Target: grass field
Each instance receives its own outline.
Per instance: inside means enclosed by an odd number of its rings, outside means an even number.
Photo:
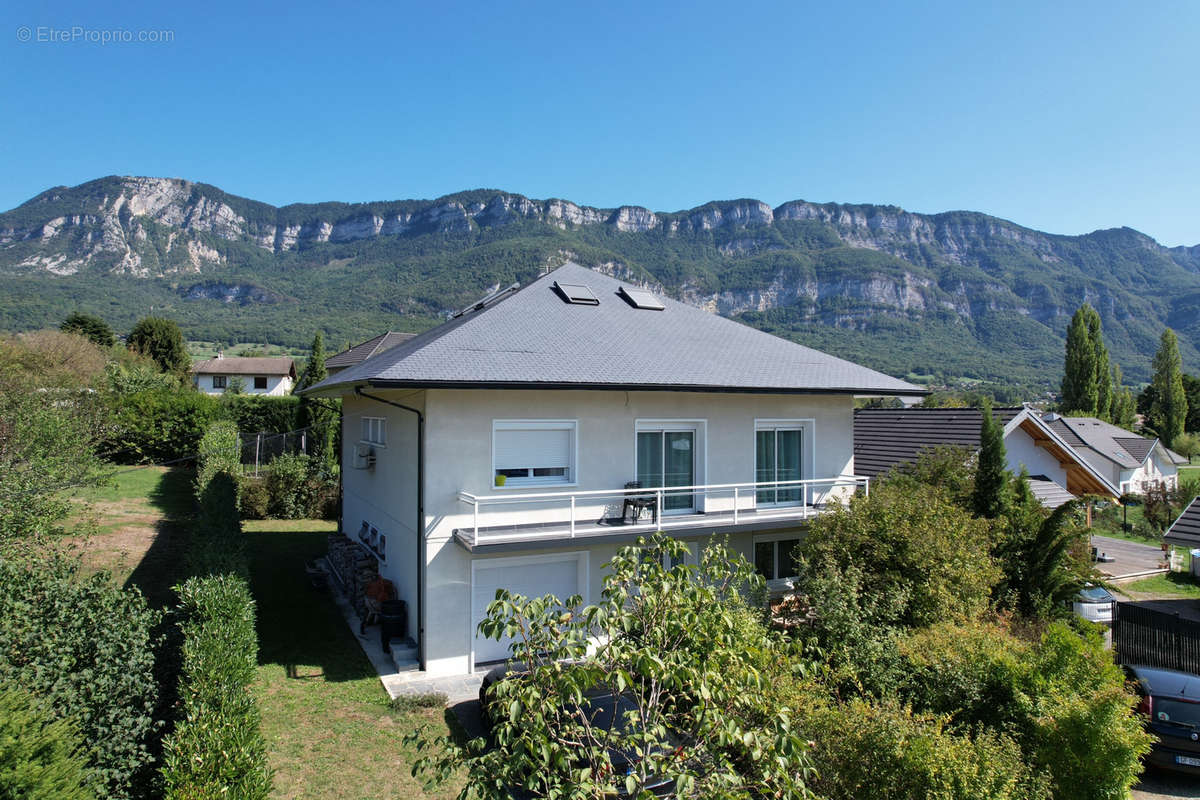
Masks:
[[[1161,598],[1200,598],[1200,586],[1190,574],[1184,573],[1168,573],[1164,575],[1158,575],[1120,586],[1121,591],[1135,595],[1150,595]]]
[[[414,753],[401,741],[406,732],[425,724],[441,735],[451,730],[443,708],[392,710],[381,684],[330,596],[312,589],[304,572],[304,562],[325,553],[325,540],[335,523],[318,520],[282,521],[268,520],[245,523],[251,556],[251,587],[257,602],[259,657],[257,689],[271,765],[275,771],[273,796],[280,798],[332,798],[336,800],[366,800],[370,798],[451,798],[460,788],[452,784],[428,795],[410,773]],[[192,509],[192,472],[149,468],[117,474],[110,486],[79,493],[80,519],[92,522],[95,533],[75,542],[88,569],[110,571],[118,581],[140,587],[157,606],[174,602],[171,586],[181,579],[180,566]]]

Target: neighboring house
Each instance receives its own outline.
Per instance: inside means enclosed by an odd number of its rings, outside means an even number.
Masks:
[[[208,394],[223,394],[235,377],[241,379],[244,393],[282,396],[290,394],[295,383],[296,373],[294,362],[289,358],[277,357],[224,357],[220,352],[216,358],[196,362],[191,369],[197,389]]]
[[[332,376],[367,359],[386,351],[414,337],[416,334],[390,331],[353,346],[328,358],[325,363],[328,375]]]
[[[854,451],[856,472],[873,478],[901,464],[915,462],[922,452],[941,446],[961,446],[975,450],[979,449],[982,412],[974,408],[904,409],[858,409],[854,419]],[[1121,492],[1101,472],[1068,445],[1060,434],[1027,407],[993,408],[993,418],[1002,425],[1009,470],[1018,474],[1024,466],[1029,475],[1031,490],[1046,507],[1055,508],[1077,496],[1090,495],[1117,497]]]
[[[806,521],[867,482],[854,471],[853,406],[855,395],[919,395],[923,389],[569,263],[516,291],[503,290],[436,327],[304,391],[343,399],[343,535],[363,541],[409,608],[409,632],[417,640],[419,667],[431,674],[458,674],[509,656],[509,643],[480,638],[476,627],[500,587],[522,595],[598,598],[604,566],[619,546],[660,528],[688,544],[693,560],[712,535],[728,535],[730,544],[775,582],[792,574],[791,554]]]
[[[1142,437],[1112,424],[1090,417],[1066,417],[1051,413],[1043,416],[1044,422],[1123,493],[1142,494],[1151,483],[1162,482],[1169,488],[1176,488],[1178,481],[1178,465],[1187,463],[1186,459],[1170,451],[1157,439]]]
[[[1165,544],[1189,548],[1200,548],[1200,496],[1193,499],[1171,526],[1167,530],[1164,536]]]

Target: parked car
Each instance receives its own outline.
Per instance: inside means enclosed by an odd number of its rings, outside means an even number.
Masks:
[[[628,725],[626,713],[636,709],[636,701],[631,693],[614,694],[610,688],[601,686],[584,693],[581,709],[592,721],[592,725],[602,728]],[[493,712],[494,698],[491,688],[501,681],[526,673],[526,667],[520,662],[497,666],[488,672],[483,679],[479,692],[481,717],[489,734],[496,722]],[[610,763],[617,775],[632,773],[636,755],[631,752],[612,748],[609,752]],[[654,777],[644,786],[657,798],[673,798],[674,783],[672,779]],[[624,788],[624,782],[619,780],[617,798],[629,798]],[[514,798],[521,794],[518,789],[514,794]]]
[[[1116,598],[1104,588],[1096,586],[1088,585],[1079,591],[1072,603],[1073,611],[1084,619],[1098,623],[1111,624],[1113,620]]]
[[[1177,671],[1141,666],[1127,666],[1141,700],[1139,711],[1147,716],[1146,728],[1158,738],[1144,760],[1149,765],[1200,776],[1200,676]]]

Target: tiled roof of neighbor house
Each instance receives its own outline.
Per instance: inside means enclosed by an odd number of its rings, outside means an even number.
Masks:
[[[452,319],[362,363],[346,369],[306,391],[321,391],[344,385],[464,387],[620,389],[925,395],[925,389],[662,296],[662,311],[637,307],[618,292],[624,287],[637,288],[576,264],[568,263],[515,292]],[[598,302],[566,302],[554,284],[586,286]]]
[[[1139,436],[1119,427],[1095,418],[1087,417],[1065,417],[1054,415],[1049,419],[1042,417],[1044,421],[1074,447],[1085,446],[1125,468],[1133,470],[1142,464],[1158,440]]]
[[[414,337],[414,333],[388,331],[330,357],[326,361],[326,369],[343,369],[357,364],[404,342]]]
[[[1051,509],[1056,508],[1076,498],[1068,490],[1051,480],[1045,475],[1029,476],[1029,482],[1032,493],[1044,507]]]
[[[981,410],[972,408],[942,408],[936,409],[911,408],[907,409],[857,409],[854,416],[854,453],[855,473],[871,477],[884,473],[898,464],[915,462],[922,452],[941,446],[964,446],[975,450],[980,443]],[[1002,425],[1006,425],[1022,411],[1022,407],[1002,407],[993,409],[993,416]]]
[[[295,376],[295,367],[292,359],[284,357],[225,357],[197,361],[191,368],[191,372],[201,374],[274,375],[288,375]]]
[[[1164,537],[1169,543],[1187,546],[1200,547],[1200,497],[1193,499],[1184,511],[1168,529]]]

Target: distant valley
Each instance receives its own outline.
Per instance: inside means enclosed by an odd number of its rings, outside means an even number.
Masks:
[[[493,190],[474,190],[432,200],[273,206],[225,193],[216,187],[175,179],[110,176],[75,187],[54,187],[0,217],[0,268],[7,289],[0,301],[0,329],[20,330],[53,325],[77,307],[99,313],[121,331],[150,311],[174,317],[192,339],[230,343],[252,341],[302,347],[320,327],[337,347],[384,330],[421,330],[499,285],[530,279],[567,259],[653,288],[678,299],[896,375],[1052,386],[1061,372],[1063,335],[1071,312],[1085,299],[1100,309],[1110,349],[1130,380],[1146,380],[1159,333],[1168,324],[1179,332],[1185,368],[1200,367],[1200,246],[1168,248],[1128,227],[1069,237],[1044,233],[979,213],[913,214],[891,206],[824,204],[794,201],[773,208],[753,199],[716,202],[669,214],[635,206],[601,209]]]

